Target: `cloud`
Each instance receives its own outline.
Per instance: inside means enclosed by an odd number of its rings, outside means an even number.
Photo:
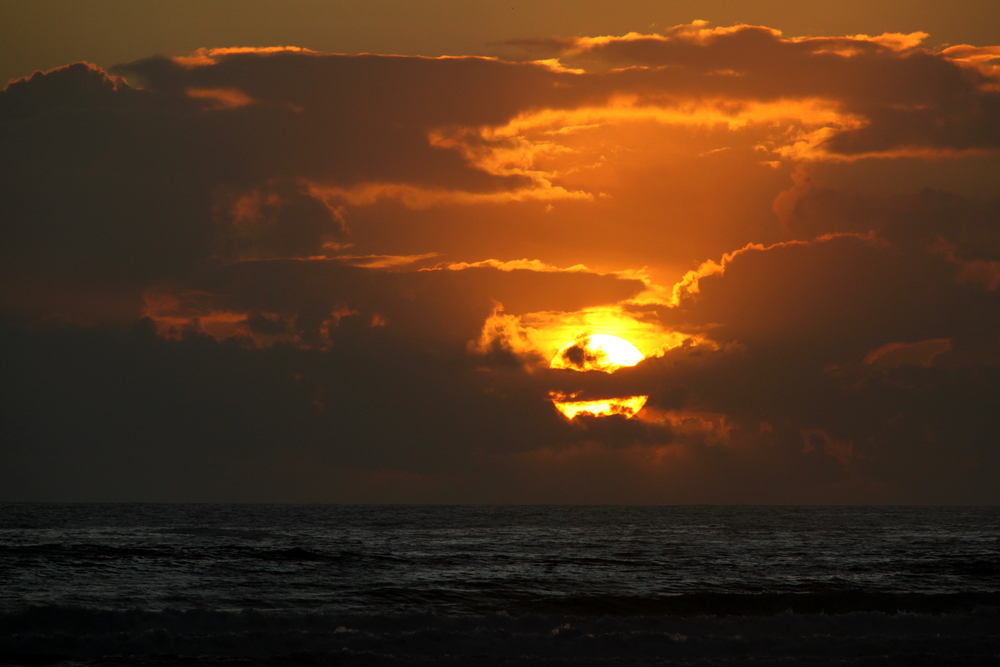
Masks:
[[[518,269],[547,272],[556,271],[566,271],[575,272],[589,270],[583,265],[577,265],[566,268],[560,268],[540,261],[525,258],[518,260],[503,261],[494,259],[483,260],[476,262],[456,262],[448,263],[442,267],[427,270],[435,270],[439,268],[451,270],[461,270],[478,267],[492,267],[504,271],[510,271]]]
[[[144,286],[212,258],[306,257],[321,254],[322,243],[343,242],[350,231],[343,213],[397,198],[407,207],[506,206],[535,201],[585,204],[607,195],[601,184],[573,180],[609,161],[578,147],[582,139],[610,126],[626,127],[650,121],[667,126],[723,127],[738,133],[749,127],[761,161],[945,154],[995,150],[998,106],[995,77],[980,66],[991,52],[965,48],[934,52],[920,46],[918,36],[787,38],[770,29],[750,26],[715,28],[693,23],[659,35],[583,38],[547,44],[563,54],[619,65],[615,70],[569,71],[537,64],[468,57],[431,58],[324,54],[289,47],[206,49],[187,59],[150,58],[116,68],[144,86],[139,89],[90,65],[76,64],[12,82],[0,96],[5,172],[2,196],[8,224],[17,234],[4,261],[39,294],[60,274],[79,284],[118,281]],[[441,251],[429,247],[420,251],[363,253],[401,256]]]
[[[1000,219],[1000,200],[996,196],[972,197],[927,187],[904,195],[887,195],[839,188],[823,182],[823,176],[811,174],[809,169],[800,168],[793,174],[794,186],[778,195],[774,203],[775,212],[792,233],[807,238],[833,232],[866,233],[873,230],[896,244],[914,244],[926,247],[943,243],[953,250],[957,257],[964,259],[994,260],[1000,257],[1000,238],[996,230],[996,221]]]
[[[432,258],[439,256],[439,253],[423,253],[425,254],[395,256],[391,255],[364,255],[360,256],[346,255],[336,255],[335,259],[357,266],[368,268],[386,268],[406,266]]]
[[[900,248],[876,236],[845,235],[822,236],[811,242],[790,242],[768,247],[750,247],[729,256],[718,269],[697,279],[697,289],[684,292],[678,307],[664,312],[664,317],[686,326],[710,328],[710,337],[721,343],[734,342],[752,346],[812,346],[840,351],[844,355],[859,355],[871,348],[909,336],[924,339],[947,337],[949,331],[974,328],[978,324],[967,311],[975,303],[992,304],[995,294],[959,282],[956,267],[944,257],[926,248]]]
[[[685,291],[677,306],[661,314],[676,327],[701,331],[716,347],[681,346],[640,364],[626,377],[633,391],[649,392],[651,407],[727,415],[730,447],[783,446],[796,475],[809,474],[809,458],[827,458],[826,482],[850,479],[875,483],[887,493],[938,501],[958,492],[958,479],[967,479],[965,499],[992,497],[975,465],[996,466],[1000,453],[992,443],[996,425],[983,402],[994,391],[998,330],[996,293],[961,280],[958,268],[934,249],[914,244],[904,248],[874,237],[842,235],[795,243],[743,249],[697,278],[698,290]],[[940,475],[929,472],[940,465]]]
[[[1000,124],[995,47],[927,48],[924,33],[796,38],[765,27],[692,24],[662,32],[521,42],[532,60],[327,54],[291,47],[205,49],[177,58],[152,57],[105,71],[82,62],[14,81],[0,95],[0,330],[9,400],[1,409],[11,437],[0,452],[0,489],[10,498],[523,502],[996,502],[1000,254],[995,178]],[[580,335],[620,334],[648,358],[611,374],[547,368],[552,354]],[[564,418],[551,403],[552,392],[583,401],[648,395],[637,416]]]
[[[864,360],[865,364],[887,367],[897,367],[904,364],[924,366],[931,366],[936,356],[952,350],[953,346],[950,339],[933,339],[911,343],[896,342],[887,344],[869,353]]]
[[[836,37],[787,38],[771,28],[743,25],[709,29],[702,21],[654,34],[544,40],[526,45],[578,59],[626,68],[620,75],[648,79],[646,93],[655,96],[659,91],[756,103],[784,100],[826,100],[843,118],[827,125],[830,130],[785,146],[784,155],[817,158],[854,158],[864,155],[896,155],[914,151],[929,157],[957,151],[998,148],[997,120],[998,104],[996,72],[979,64],[992,58],[992,50],[956,47],[938,52],[920,46],[926,33]]]
[[[487,266],[451,271],[425,271],[387,272],[380,267],[350,266],[335,260],[279,260],[242,262],[204,272],[188,284],[164,285],[147,293],[146,313],[164,326],[164,331],[189,329],[200,330],[206,319],[223,315],[233,322],[241,322],[253,313],[266,313],[289,323],[289,332],[297,332],[303,344],[325,346],[333,340],[337,323],[335,314],[345,310],[372,323],[376,317],[384,329],[435,342],[449,341],[463,350],[467,342],[476,338],[498,302],[512,315],[559,309],[571,311],[627,299],[646,288],[641,281],[581,271],[558,272],[515,269],[506,271]]]
[[[404,498],[482,497],[483,488],[462,488],[467,476],[490,478],[494,460],[509,466],[510,457],[546,446],[597,439],[615,446],[665,440],[670,432],[662,427],[610,422],[570,423],[556,412],[541,384],[519,370],[497,366],[484,371],[481,358],[453,346],[432,344],[390,326],[373,327],[360,315],[344,314],[334,344],[323,351],[277,345],[263,349],[190,331],[173,341],[158,336],[152,321],[142,321],[129,332],[59,326],[30,333],[3,327],[4,349],[15,355],[6,381],[21,388],[16,400],[3,408],[12,439],[2,453],[4,496],[105,499],[128,497],[165,500],[181,496],[205,500],[256,499],[344,500],[386,497],[377,481],[397,477],[424,480],[426,488]],[[49,381],[57,376],[61,391]]]
[[[227,109],[236,108],[257,102],[237,89],[229,88],[210,89],[194,88],[189,88],[186,92],[187,96],[196,99],[204,99],[213,101],[216,109]]]

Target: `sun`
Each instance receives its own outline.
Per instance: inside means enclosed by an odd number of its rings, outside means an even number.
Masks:
[[[550,362],[550,368],[612,373],[620,368],[634,366],[644,359],[643,354],[633,345],[620,337],[604,334],[593,334],[578,338],[560,349]],[[567,395],[557,392],[550,392],[550,396],[556,408],[570,420],[581,414],[604,416],[616,414],[632,417],[643,407],[647,400],[648,396],[633,396],[586,401],[577,401],[571,400],[576,395]]]
[[[550,367],[559,369],[563,368],[582,371],[597,370],[610,373],[622,367],[633,366],[643,360],[645,356],[633,345],[620,337],[604,334],[595,334],[579,338],[561,348],[551,361]]]

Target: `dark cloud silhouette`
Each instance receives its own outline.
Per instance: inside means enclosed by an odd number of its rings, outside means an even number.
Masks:
[[[973,198],[926,187],[912,194],[889,196],[867,193],[845,191],[816,180],[805,169],[796,176],[797,183],[791,188],[780,194],[775,203],[777,212],[792,233],[803,238],[814,238],[823,234],[839,232],[864,233],[874,230],[882,237],[898,245],[930,247],[936,245],[949,247],[961,260],[979,260],[990,262],[1000,259],[1000,200],[993,198]]]
[[[786,38],[771,28],[752,26],[713,29],[697,23],[675,28],[659,35],[529,41],[521,44],[585,63],[595,61],[620,67],[639,66],[654,68],[630,75],[646,79],[646,94],[717,96],[739,101],[818,98],[835,101],[845,113],[857,114],[861,123],[844,125],[825,141],[826,150],[845,155],[890,152],[914,148],[969,149],[997,149],[1000,145],[1000,94],[997,90],[996,72],[958,51],[938,53],[920,46],[922,34],[843,37]]]
[[[117,68],[145,84],[141,90],[92,66],[77,64],[10,83],[0,97],[4,184],[0,193],[9,240],[4,257],[7,275],[32,286],[34,302],[56,281],[139,286],[188,270],[207,258],[273,258],[324,254],[323,243],[344,241],[345,226],[329,197],[347,196],[354,203],[390,191],[422,201],[446,201],[452,192],[470,196],[534,191],[536,196],[570,196],[529,169],[487,166],[494,151],[525,149],[514,136],[490,137],[478,131],[542,109],[596,108],[622,96],[635,96],[640,106],[682,107],[697,99],[724,115],[755,114],[745,106],[749,101],[825,100],[858,119],[834,121],[815,149],[850,154],[929,148],[956,150],[997,148],[998,94],[987,70],[901,42],[841,38],[785,39],[768,29],[748,27],[716,31],[687,27],[664,36],[569,42],[559,48],[570,53],[646,67],[574,74],[531,63],[512,63],[489,59],[327,55],[297,50],[220,50],[189,59],[150,58]],[[789,111],[791,122],[816,122],[802,109]],[[374,191],[335,195],[365,184]]]
[[[360,487],[381,475],[398,473],[448,479],[427,497],[443,501],[464,476],[483,474],[483,457],[503,459],[548,445],[599,439],[618,445],[668,439],[670,430],[617,420],[569,424],[553,409],[543,384],[517,369],[482,366],[483,360],[451,345],[431,345],[388,327],[371,328],[365,318],[347,315],[340,321],[335,344],[324,352],[279,344],[262,350],[236,337],[223,341],[191,331],[174,341],[161,338],[152,322],[144,319],[129,331],[53,326],[31,333],[7,327],[2,330],[5,355],[10,355],[6,382],[18,388],[17,396],[3,406],[7,443],[2,483],[7,496],[106,499],[131,496],[149,499],[351,499],[337,484],[340,475],[354,474]]]
[[[46,286],[68,283],[101,291],[111,283],[130,288],[133,296],[157,280],[187,274],[208,260],[311,256],[324,253],[324,243],[342,242],[345,228],[337,213],[308,183],[345,187],[368,181],[473,193],[501,191],[534,185],[527,176],[490,174],[470,164],[460,152],[431,144],[427,132],[451,124],[501,123],[541,100],[569,95],[553,87],[557,74],[539,65],[506,63],[482,58],[438,59],[367,56],[331,56],[295,52],[230,54],[211,65],[187,68],[170,59],[155,58],[119,68],[145,81],[147,88],[138,89],[92,66],[80,63],[12,82],[0,96],[4,183],[0,192],[8,240],[4,257],[8,284],[19,284],[43,316]],[[138,311],[133,297],[131,314]]]
[[[197,116],[203,138],[223,150],[214,150],[209,164],[231,179],[241,177],[252,184],[269,178],[296,177],[348,186],[365,181],[396,183],[484,192],[530,185],[525,177],[491,175],[468,165],[459,152],[432,146],[426,135],[431,130],[452,125],[502,124],[524,109],[567,94],[553,93],[556,74],[538,65],[508,63],[482,58],[453,58],[443,59],[366,55],[350,56],[289,51],[222,54],[198,66],[186,66],[168,58],[153,58],[117,67],[116,71],[139,78],[151,95],[169,100],[192,100],[203,111]],[[218,109],[217,97],[191,97],[191,91],[240,91],[247,103]]]
[[[320,54],[299,49],[215,49],[180,58],[151,57],[105,72],[83,62],[14,81],[0,95],[0,347],[5,369],[0,494],[10,499],[682,502],[998,502],[1000,361],[1000,213],[995,192],[959,194],[917,182],[902,194],[849,188],[823,180],[825,164],[847,170],[876,154],[892,180],[896,158],[988,161],[1000,142],[996,72],[974,46],[934,52],[909,35],[791,39],[759,26],[712,29],[696,23],[653,36],[543,40],[522,45],[563,62]],[[582,323],[560,346],[590,332],[585,314],[601,307],[659,333],[683,332],[687,342],[613,374],[550,369],[525,327],[579,316]],[[583,400],[648,395],[641,415],[563,419],[550,401],[550,391]],[[707,246],[729,254],[688,274],[670,297],[649,277],[682,274]],[[601,269],[553,267],[546,253],[572,255],[584,247]],[[514,255],[483,253],[488,228]],[[569,347],[567,361],[582,367],[581,347]]]
[[[505,271],[490,267],[474,267],[461,270],[441,270],[394,272],[350,266],[335,260],[274,260],[240,262],[200,273],[191,283],[164,288],[164,292],[151,294],[149,312],[168,327],[184,325],[198,318],[210,318],[214,313],[265,314],[274,322],[281,320],[312,345],[331,335],[341,317],[352,315],[366,320],[372,326],[405,333],[419,339],[450,342],[461,346],[478,337],[484,323],[499,302],[512,315],[549,310],[573,310],[625,300],[646,289],[642,281],[586,272],[539,272],[521,269]]]
[[[804,468],[808,457],[828,458],[834,477],[872,482],[894,497],[939,502],[960,496],[969,502],[996,502],[987,472],[1000,463],[1000,450],[995,446],[996,420],[997,343],[1000,339],[997,293],[960,280],[960,268],[939,252],[915,244],[903,249],[878,238],[847,235],[743,251],[730,258],[722,271],[699,279],[698,291],[684,296],[680,307],[663,312],[678,325],[702,329],[716,345],[678,348],[657,359],[650,359],[619,379],[631,381],[630,391],[650,393],[650,406],[676,410],[679,395],[685,410],[727,415],[732,421],[732,439],[752,442],[755,447],[782,440]]]

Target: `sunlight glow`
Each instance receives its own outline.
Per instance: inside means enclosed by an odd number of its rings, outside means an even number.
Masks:
[[[610,373],[622,367],[633,366],[643,360],[645,356],[633,345],[620,337],[604,334],[592,334],[578,339],[564,346],[551,360],[550,368],[563,368],[582,371],[597,370]]]
[[[645,356],[633,345],[620,337],[604,334],[594,334],[583,336],[564,346],[551,360],[550,367],[556,369],[567,369],[581,371],[599,371],[611,373],[623,367],[633,366],[643,360]],[[647,402],[648,396],[633,396],[585,401],[567,400],[574,398],[557,392],[550,392],[550,396],[556,408],[568,419],[572,419],[581,414],[588,414],[596,416],[607,416],[617,414],[632,418]]]
[[[560,394],[554,392],[550,394],[556,408],[568,419],[572,419],[582,414],[587,414],[595,416],[608,416],[616,414],[620,414],[628,418],[632,417],[643,407],[647,400],[648,396],[635,396],[589,401],[564,401],[559,399]]]

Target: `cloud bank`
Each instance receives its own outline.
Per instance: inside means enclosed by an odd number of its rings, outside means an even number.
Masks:
[[[0,272],[5,401],[0,487],[7,499],[407,502],[577,502],[998,503],[1000,384],[1000,152],[1000,75],[997,46],[927,47],[924,33],[796,38],[758,26],[713,27],[697,22],[656,33],[509,42],[507,58],[324,54],[294,47],[205,49],[175,58],[155,56],[105,71],[81,62],[12,81],[0,95]],[[617,334],[635,343],[648,359],[612,374],[547,368],[553,351],[585,333]],[[639,415],[566,419],[551,405],[550,391],[583,400],[649,395]]]

